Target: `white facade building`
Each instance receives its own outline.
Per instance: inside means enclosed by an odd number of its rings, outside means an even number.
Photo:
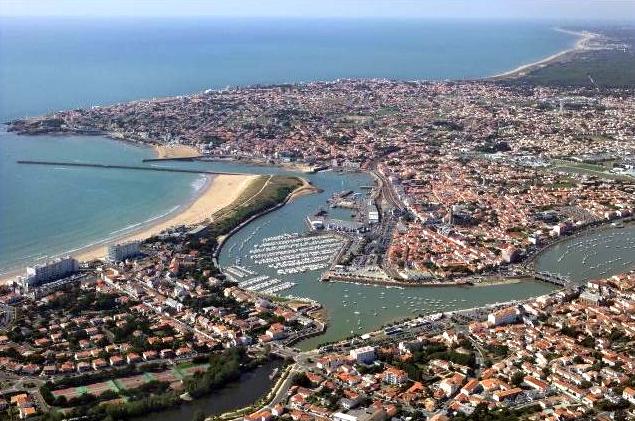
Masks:
[[[61,279],[78,271],[79,267],[78,260],[68,256],[67,257],[54,259],[43,264],[27,267],[26,272],[26,276],[20,279],[20,282],[24,288],[28,289],[34,287],[53,281]]]
[[[369,199],[367,211],[368,211],[368,222],[371,224],[375,224],[379,223],[379,211],[377,207],[373,202],[372,199]]]
[[[497,326],[506,324],[515,323],[520,317],[520,312],[518,308],[514,307],[509,307],[493,312],[488,315],[488,323],[493,326]]]
[[[125,243],[110,245],[108,248],[108,253],[107,257],[108,261],[113,262],[117,262],[125,260],[126,258],[134,256],[139,254],[140,241],[131,241]]]
[[[357,363],[365,364],[369,364],[375,361],[376,357],[375,348],[371,346],[367,346],[355,349],[350,351],[350,356],[355,359]]]

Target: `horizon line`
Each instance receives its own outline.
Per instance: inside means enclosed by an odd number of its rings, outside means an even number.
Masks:
[[[603,22],[626,23],[635,26],[633,22],[627,18],[621,19],[602,17],[589,18],[575,17],[567,18],[547,17],[495,16],[491,17],[483,16],[434,16],[375,16],[371,15],[351,16],[331,16],[327,15],[317,16],[289,15],[181,15],[174,16],[158,15],[109,14],[105,15],[38,15],[16,14],[4,15],[0,13],[0,19],[111,19],[115,18],[149,20],[159,19],[164,20],[203,19],[243,19],[247,20],[264,19],[314,20],[382,20],[439,21],[449,20],[456,21],[550,21],[573,22]]]

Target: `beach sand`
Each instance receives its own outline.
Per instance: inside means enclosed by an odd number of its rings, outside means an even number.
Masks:
[[[153,146],[154,151],[157,158],[163,159],[170,158],[184,158],[200,156],[200,153],[196,147],[189,145],[184,145],[176,144],[174,145],[157,145]]]
[[[592,42],[596,40],[601,35],[587,31],[577,32],[558,28],[555,30],[562,32],[576,35],[579,37],[573,48],[561,51],[538,61],[520,66],[512,70],[489,77],[488,79],[501,79],[519,77],[526,75],[528,73],[537,69],[548,65],[576,53],[590,49]]]
[[[71,255],[79,260],[88,261],[105,257],[108,245],[134,240],[142,240],[157,234],[166,229],[178,225],[192,225],[200,223],[212,217],[214,213],[232,204],[258,176],[254,175],[217,175],[209,177],[207,182],[198,196],[189,203],[184,205],[183,210],[167,216],[158,220],[154,224],[144,227],[118,238],[90,247],[81,249]],[[15,277],[24,273],[24,268],[0,274],[0,284],[13,281]]]
[[[153,224],[141,228],[123,236],[94,246],[81,249],[71,255],[79,260],[86,261],[104,258],[109,245],[134,240],[142,240],[157,234],[166,229],[178,225],[192,225],[200,223],[212,217],[214,213],[232,204],[242,193],[258,176],[254,175],[228,175],[222,174],[209,177],[201,192],[189,203],[184,205],[183,209],[158,220]],[[153,149],[157,158],[181,158],[201,155],[195,147],[186,145],[154,145]],[[0,284],[13,281],[15,277],[24,273],[24,269],[10,271],[0,274]]]
[[[101,244],[92,248],[81,250],[73,256],[84,261],[103,258],[106,254],[107,246],[113,243],[119,243],[134,240],[142,240],[157,234],[166,229],[178,225],[192,225],[200,223],[212,217],[214,213],[232,204],[242,193],[258,176],[252,175],[215,175],[208,181],[202,193],[189,204],[184,210],[173,215],[169,215],[157,223],[105,244]]]

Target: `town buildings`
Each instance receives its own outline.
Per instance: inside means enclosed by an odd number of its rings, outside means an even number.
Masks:
[[[630,89],[607,89],[599,92],[585,88],[562,88],[508,85],[486,81],[434,82],[405,82],[381,80],[340,80],[280,86],[237,88],[176,97],[61,112],[45,117],[13,122],[9,129],[27,133],[40,130],[47,118],[62,120],[58,130],[70,132],[93,129],[141,143],[177,142],[199,146],[208,159],[234,159],[287,165],[293,163],[316,168],[331,168],[344,171],[373,170],[387,185],[389,199],[409,216],[393,233],[385,264],[403,280],[446,279],[490,270],[517,262],[555,238],[604,221],[631,217],[635,208],[633,180],[612,170],[629,167],[635,154],[635,102]],[[359,231],[358,225],[314,219],[313,226],[350,232]],[[379,223],[386,208],[375,211],[372,205],[366,215],[371,224]]]
[[[78,271],[79,267],[79,263],[76,259],[66,256],[68,257],[62,257],[40,264],[27,267],[25,276],[20,278],[18,281],[25,290],[45,284],[68,276]]]
[[[383,339],[378,347],[372,340],[381,336],[378,332],[366,336],[365,346],[352,349],[347,356],[340,351],[349,345],[343,342],[322,350],[316,364],[303,367],[314,380],[311,388],[290,388],[285,407],[294,413],[293,419],[336,419],[347,421],[358,419],[389,419],[392,410],[402,419],[415,415],[429,419],[448,419],[460,414],[469,415],[476,411],[517,410],[516,415],[528,420],[595,419],[629,419],[635,416],[635,359],[631,352],[635,336],[635,321],[632,316],[635,308],[635,271],[590,282],[578,291],[560,291],[490,312],[485,318],[466,322],[449,314],[439,321],[439,329],[428,328],[428,333],[412,333],[409,340],[398,343]],[[604,299],[588,303],[583,297],[590,290]],[[350,399],[334,400],[343,394],[364,398],[351,405]],[[374,355],[372,369],[362,357]]]
[[[108,246],[107,253],[107,260],[111,262],[119,262],[124,260],[130,257],[134,257],[140,253],[140,241],[129,241],[131,242],[121,243],[115,244]]]

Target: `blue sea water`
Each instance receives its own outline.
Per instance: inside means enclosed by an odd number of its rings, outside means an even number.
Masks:
[[[574,36],[553,30],[554,23],[492,21],[366,20],[193,19],[159,20],[8,19],[0,20],[0,116],[3,120],[72,107],[87,106],[156,96],[175,95],[230,85],[262,84],[343,78],[446,79],[478,78],[509,70],[571,46],[575,40]]]
[[[69,162],[106,162],[127,165],[139,165],[141,160],[153,156],[151,149],[97,137],[77,136],[70,137],[46,136],[23,138],[0,131],[0,273],[44,258],[75,251],[76,249],[121,236],[186,205],[195,190],[204,187],[205,176],[126,170],[97,170],[89,168],[20,165],[15,162],[20,159],[47,160]]]
[[[261,84],[347,78],[440,79],[478,78],[502,72],[569,47],[576,41],[573,36],[552,30],[553,23],[515,22],[397,20],[312,20],[200,19],[154,20],[39,19],[0,18],[0,121],[63,109],[92,106],[158,96],[185,94],[205,89],[237,85]],[[90,244],[174,209],[193,195],[197,178],[191,175],[118,172],[86,169],[68,170],[19,166],[14,160],[51,158],[80,161],[137,163],[151,154],[149,150],[98,138],[76,137],[20,137],[0,131],[0,272],[45,254],[55,254]]]

